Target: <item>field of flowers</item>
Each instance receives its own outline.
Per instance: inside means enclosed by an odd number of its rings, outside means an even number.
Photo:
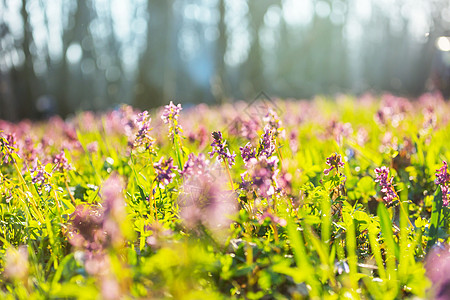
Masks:
[[[44,122],[0,123],[0,299],[225,299],[234,298],[257,299],[450,299],[449,195],[450,179],[446,161],[450,158],[450,105],[437,95],[427,94],[414,101],[389,95],[360,97],[341,96],[335,99],[316,98],[312,101],[276,100],[259,100],[249,104],[241,102],[214,107],[203,105],[184,107],[172,103],[158,110],[141,112],[125,106],[105,114],[80,113],[65,121],[57,117]]]

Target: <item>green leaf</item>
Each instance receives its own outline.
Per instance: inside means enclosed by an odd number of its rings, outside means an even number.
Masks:
[[[384,204],[382,203],[378,204],[378,208],[377,212],[380,219],[380,223],[382,232],[388,251],[395,255],[396,258],[400,257],[399,256],[399,249],[397,244],[395,243],[393,234],[392,229],[392,224],[390,220],[388,212]]]
[[[430,228],[428,233],[429,239],[427,243],[427,249],[431,249],[429,248],[434,245],[437,240],[438,235],[438,231],[442,209],[443,204],[442,199],[442,192],[440,187],[439,185],[434,195],[434,198],[432,204],[432,210],[430,222]]]

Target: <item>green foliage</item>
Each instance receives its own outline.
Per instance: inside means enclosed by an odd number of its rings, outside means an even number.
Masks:
[[[448,124],[427,132],[421,127],[421,111],[411,108],[397,127],[390,123],[380,124],[372,121],[380,102],[364,105],[352,100],[353,112],[346,105],[318,101],[307,104],[312,113],[299,123],[295,116],[302,115],[298,103],[276,102],[285,112],[282,126],[273,134],[276,183],[271,181],[268,196],[262,196],[263,188],[246,187],[239,179],[246,170],[249,179],[253,169],[238,156],[234,166],[211,162],[205,164],[210,170],[208,185],[230,197],[237,208],[234,214],[227,215],[231,222],[221,220],[225,210],[217,212],[207,202],[198,204],[196,214],[189,215],[186,210],[190,201],[202,201],[208,197],[195,191],[206,187],[179,172],[191,158],[210,151],[211,138],[197,129],[201,124],[210,132],[239,125],[232,122],[237,113],[229,107],[218,109],[207,108],[200,114],[194,110],[176,119],[190,138],[182,136],[182,131],[169,131],[155,123],[154,146],[130,148],[129,140],[135,139],[139,128],[127,136],[123,127],[137,118],[113,120],[119,112],[112,112],[90,126],[86,126],[86,114],[79,114],[72,125],[77,128],[70,140],[67,128],[60,131],[54,124],[37,124],[30,133],[36,141],[52,130],[51,142],[36,157],[46,173],[45,182],[41,183],[23,145],[24,135],[17,148],[7,147],[7,139],[2,137],[2,155],[15,154],[0,166],[0,289],[0,298],[23,299],[72,298],[130,298],[221,299],[236,298],[259,299],[334,299],[347,298],[388,299],[429,297],[431,284],[426,275],[424,259],[435,244],[446,245],[449,235],[449,209],[443,205],[441,189],[434,184],[434,172],[448,156],[450,149],[447,143]],[[386,204],[373,170],[382,165],[389,166],[397,199]],[[237,128],[223,133],[231,154],[249,141]],[[174,175],[164,183],[157,162],[173,157]],[[71,147],[64,152],[73,168],[60,170],[53,157],[70,141]],[[261,147],[262,123],[250,145]],[[90,242],[83,244],[75,239],[85,228]],[[323,121],[332,119],[349,121],[354,131],[346,130],[344,123]],[[101,226],[100,236],[88,236]],[[335,159],[342,156],[342,162],[327,160],[329,156]],[[103,217],[100,225],[92,215]],[[358,139],[358,132],[365,137],[364,143]],[[114,201],[124,201],[118,209]],[[442,104],[442,114],[449,108]],[[391,138],[379,143],[389,133]]]

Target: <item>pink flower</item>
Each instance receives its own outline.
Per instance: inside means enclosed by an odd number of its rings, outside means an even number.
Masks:
[[[449,204],[450,192],[449,188],[450,178],[450,174],[448,173],[448,169],[447,162],[443,160],[443,166],[437,170],[435,171],[438,172],[434,175],[436,175],[435,184],[439,185],[441,189],[442,195],[443,206],[448,206]]]
[[[344,162],[341,161],[341,155],[336,153],[335,153],[326,159],[326,164],[330,166],[330,168],[326,169],[323,171],[325,175],[329,175],[330,171],[334,169],[336,169],[337,173],[339,171],[339,167],[343,167],[344,166]]]
[[[384,202],[388,204],[390,204],[394,199],[399,198],[392,185],[393,179],[394,178],[389,178],[389,168],[382,166],[381,168],[377,168],[375,169],[376,177],[375,182],[379,183],[381,187],[381,191],[385,194],[383,198]]]

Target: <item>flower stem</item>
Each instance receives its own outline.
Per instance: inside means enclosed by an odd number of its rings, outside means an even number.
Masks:
[[[62,176],[64,176],[64,180],[65,186],[70,198],[71,198],[72,203],[75,205],[76,202],[71,192],[70,191],[67,179],[65,174]]]
[[[230,170],[228,165],[224,159],[224,164],[227,172],[230,184],[231,190],[235,191],[234,190],[234,185]]]

